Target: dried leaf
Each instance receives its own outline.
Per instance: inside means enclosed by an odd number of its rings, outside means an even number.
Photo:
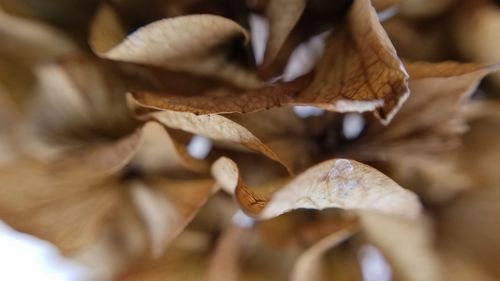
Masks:
[[[407,83],[408,76],[403,65],[397,56],[395,50],[379,22],[375,11],[368,0],[356,0],[350,9],[343,27],[333,31],[326,48],[325,53],[316,67],[316,74],[312,83],[297,99],[299,102],[314,104],[325,109],[343,112],[352,111],[362,112],[378,109],[377,115],[383,123],[387,124],[398,110],[409,94]]]
[[[264,67],[269,64],[275,59],[292,30],[299,20],[300,17],[304,11],[306,4],[305,0],[286,1],[282,0],[269,0],[266,9],[265,13],[270,25],[269,36],[264,57],[263,65]]]
[[[236,227],[234,227],[225,231],[219,239],[216,246],[209,263],[206,281],[233,281],[242,280],[239,278],[240,272],[239,263],[240,257],[240,253],[244,236],[245,229]]]
[[[442,63],[408,63],[407,68],[411,77],[409,84],[412,94],[392,122],[390,126],[384,127],[374,124],[358,142],[354,142],[347,155],[359,159],[389,161],[402,161],[400,159],[429,157],[450,149],[457,145],[459,135],[465,131],[466,126],[463,111],[470,96],[475,90],[483,77],[495,70],[495,68],[477,64],[464,64],[453,62],[446,62]],[[409,155],[408,151],[413,151]]]
[[[101,235],[105,232],[107,221],[115,219],[121,204],[127,205],[126,192],[117,181],[111,178],[106,179],[96,173],[77,167],[56,167],[38,163],[26,162],[18,162],[17,164],[2,168],[0,177],[2,189],[0,213],[1,218],[18,230],[30,233],[54,243],[65,253],[74,253],[78,250],[90,246]]]
[[[390,262],[397,274],[401,276],[404,280],[415,281],[434,281],[443,280],[441,262],[439,257],[432,244],[433,234],[428,222],[421,218],[417,220],[410,220],[392,216],[365,212],[360,213],[362,228],[367,236],[368,240],[381,249]]]
[[[194,172],[203,173],[208,171],[208,165],[203,161],[192,158],[188,153],[185,147],[172,138],[163,126],[156,122],[147,122],[142,128],[142,134],[138,150],[131,162],[132,166],[137,166],[148,172],[161,172],[170,171],[189,170]]]
[[[118,18],[109,7],[103,6],[99,12],[93,24],[90,42],[96,54],[104,58],[167,68],[174,70],[187,71],[195,74],[210,75],[222,78],[244,87],[255,87],[260,83],[255,75],[228,59],[224,51],[224,46],[237,39],[243,40],[245,44],[249,41],[249,36],[246,30],[234,21],[220,16],[206,14],[202,15],[190,15],[164,19],[149,24],[140,28],[125,38],[121,37],[124,33],[119,24]]]
[[[115,74],[114,69],[111,65],[85,57],[75,57],[47,63],[37,68],[38,89],[28,121],[31,140],[47,147],[56,149],[79,146],[83,143],[94,142],[98,139],[117,139],[133,132],[137,123],[133,118],[127,107],[124,95],[126,89],[122,81]]]
[[[457,48],[464,57],[469,60],[485,63],[500,63],[500,56],[497,49],[500,48],[500,41],[496,35],[496,30],[500,29],[500,8],[492,1],[468,1],[461,2],[458,8],[458,12],[455,16],[455,20],[450,30]],[[496,89],[500,89],[500,74],[494,74],[493,79]]]
[[[281,160],[278,155],[267,146],[249,131],[237,123],[225,117],[218,115],[197,115],[187,112],[179,112],[168,110],[161,110],[163,111],[153,112],[141,117],[144,118],[151,118],[156,120],[166,126],[170,128],[178,129],[210,138],[214,140],[243,146],[249,149],[260,153],[275,161],[280,163],[290,171],[286,163]],[[130,105],[136,108],[136,111],[143,106],[129,95],[128,97]]]
[[[319,241],[302,253],[296,262],[293,271],[292,271],[290,280],[295,281],[303,281],[307,280],[316,281],[324,280],[321,275],[321,269],[319,268],[322,264],[321,259],[326,251],[336,246],[350,237],[353,233],[353,228],[347,228],[333,233]]]
[[[344,27],[334,32],[330,40],[325,53],[316,68],[312,82],[309,84],[310,74],[290,82],[277,84],[258,90],[244,92],[240,94],[223,92],[216,95],[197,97],[186,97],[160,96],[145,92],[134,93],[135,97],[141,102],[152,107],[194,112],[201,114],[217,113],[250,112],[287,105],[311,105],[330,110],[342,112],[351,111],[372,111],[380,108],[377,114],[381,119],[383,123],[388,123],[408,95],[407,81],[408,76],[394,49],[378,21],[374,10],[368,0],[357,0],[351,8]],[[337,57],[343,59],[336,63]]]
[[[277,191],[271,193],[251,189],[244,185],[240,177],[236,164],[227,158],[221,158],[212,165],[212,173],[222,188],[235,194],[236,199],[241,208],[247,213],[259,219],[269,219],[292,210],[302,208],[316,209],[320,210],[326,208],[361,209],[395,214],[412,217],[417,216],[421,210],[421,206],[415,194],[402,188],[390,179],[375,169],[353,160],[341,159],[334,159],[323,162],[312,167],[291,180],[280,188],[273,188]]]
[[[212,194],[217,191],[212,180],[203,179],[201,180],[170,180],[157,177],[146,180],[144,183],[136,182],[131,182],[131,189],[135,204],[139,211],[148,231],[151,244],[151,250],[154,257],[160,257],[168,245],[179,235],[205,203]]]
[[[184,231],[173,243],[161,258],[153,260],[147,260],[137,266],[122,278],[126,281],[155,281],[160,280],[171,281],[194,280],[205,280],[208,263],[207,251],[210,246],[210,236],[205,233],[190,231]]]

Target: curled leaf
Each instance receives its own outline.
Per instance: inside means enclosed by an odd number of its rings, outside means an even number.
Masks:
[[[201,173],[208,171],[208,166],[202,161],[192,158],[188,153],[185,147],[172,138],[164,127],[158,123],[153,121],[150,121],[143,125],[141,139],[138,145],[138,150],[131,162],[132,166],[137,166],[146,171],[151,172],[161,172],[170,171],[189,170]]]
[[[198,115],[188,112],[179,112],[168,110],[164,110],[156,112],[148,113],[141,118],[151,118],[170,128],[178,129],[195,134],[198,134],[209,138],[218,141],[239,145],[254,151],[259,152],[271,159],[282,164],[290,171],[287,164],[282,161],[278,155],[248,130],[237,123],[223,116],[217,115]],[[128,98],[132,107],[136,107],[136,111],[141,109],[142,105],[129,95]]]
[[[307,1],[303,0],[286,1],[280,0],[272,0],[268,1],[265,13],[270,25],[269,37],[266,48],[263,65],[271,63],[278,54],[285,41],[304,11]]]
[[[432,242],[433,237],[432,230],[428,222],[422,218],[417,220],[409,220],[388,215],[361,212],[360,216],[361,220],[362,228],[366,234],[368,240],[381,249],[390,262],[397,274],[406,280],[414,281],[435,280],[443,280],[441,261],[436,250],[434,248]]]
[[[323,280],[321,274],[321,269],[317,268],[322,266],[321,259],[326,251],[336,246],[350,237],[353,233],[353,228],[347,228],[333,233],[322,239],[309,248],[304,252],[300,256],[297,260],[293,269],[290,280],[294,281],[317,280]]]
[[[254,87],[259,84],[257,78],[244,68],[229,60],[224,52],[226,46],[236,39],[243,40],[244,44],[250,39],[246,30],[234,21],[220,16],[206,14],[181,16],[159,20],[142,27],[126,37],[122,37],[125,33],[120,26],[118,18],[109,6],[103,6],[98,13],[93,25],[90,42],[96,54],[104,58],[115,60],[168,68],[174,70],[186,71],[197,74],[217,76],[233,82],[238,85],[246,87]]]
[[[333,32],[327,44],[326,51],[316,67],[316,74],[312,83],[298,98],[298,102],[314,104],[323,108],[342,112],[351,111],[369,111],[378,109],[377,115],[383,123],[388,123],[392,118],[409,94],[407,83],[408,76],[402,63],[397,56],[395,49],[378,21],[376,13],[369,0],[355,0],[348,13],[343,26]]]
[[[244,185],[239,175],[236,164],[227,158],[221,158],[213,164],[212,173],[218,182],[224,189],[234,191],[235,197],[241,208],[247,213],[259,219],[269,219],[292,210],[302,208],[316,209],[320,210],[326,208],[358,209],[389,213],[412,217],[417,216],[421,210],[421,206],[415,194],[401,187],[393,181],[375,169],[353,160],[341,159],[333,159],[315,165],[280,187],[274,186],[274,192],[252,189]]]
[[[367,160],[398,161],[404,158],[421,158],[445,151],[456,146],[460,135],[465,131],[466,126],[463,111],[467,106],[469,97],[476,89],[480,81],[488,74],[495,71],[496,67],[470,63],[444,62],[442,63],[408,63],[407,68],[411,77],[410,83],[411,95],[389,126],[383,127],[376,124],[370,127],[361,139],[353,143],[347,155]],[[414,151],[409,155],[407,151]]]

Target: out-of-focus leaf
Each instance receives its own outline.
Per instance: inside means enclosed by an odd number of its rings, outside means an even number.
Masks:
[[[422,218],[414,220],[379,214],[362,212],[360,213],[362,228],[366,235],[368,240],[381,249],[386,258],[388,259],[396,273],[397,276],[401,276],[403,280],[416,281],[434,281],[443,280],[441,262],[433,244],[433,235],[430,223]]]
[[[65,253],[73,253],[82,248],[89,247],[105,230],[107,221],[116,219],[118,209],[124,204],[130,208],[131,204],[127,200],[126,190],[122,188],[116,179],[111,178],[107,179],[98,174],[83,168],[51,165],[28,161],[24,161],[7,167],[2,167],[0,179],[2,183],[1,210],[1,218],[18,230],[30,233],[54,243]]]
[[[92,142],[98,139],[117,139],[132,132],[137,124],[130,113],[126,105],[125,96],[126,88],[120,79],[113,73],[115,69],[108,64],[84,57],[77,57],[49,63],[43,65],[37,69],[38,91],[32,105],[29,123],[29,133],[32,134],[33,141],[49,148],[59,148],[79,146],[85,141]]]
[[[361,209],[395,214],[412,217],[417,216],[421,210],[421,206],[415,194],[403,188],[375,169],[353,160],[341,159],[332,159],[311,167],[281,187],[274,187],[274,192],[264,192],[249,188],[242,182],[236,164],[227,158],[220,158],[212,167],[212,173],[222,188],[233,193],[239,205],[246,213],[260,219],[269,219],[292,210],[302,208],[316,209],[320,210],[326,208]]]
[[[407,66],[411,79],[409,84],[412,94],[392,122],[390,126],[384,127],[374,124],[358,142],[354,142],[352,147],[347,155],[365,160],[400,161],[405,158],[416,158],[429,157],[457,146],[458,138],[466,129],[463,111],[471,94],[475,91],[482,78],[496,69],[492,67],[476,64],[464,64],[452,62],[442,63],[409,63]],[[409,155],[408,151],[413,151]]]
[[[214,15],[190,15],[164,19],[149,24],[141,28],[124,38],[122,37],[125,33],[119,25],[118,18],[108,6],[102,6],[93,24],[90,42],[96,54],[104,58],[167,68],[173,70],[186,71],[191,73],[219,77],[232,82],[237,85],[245,87],[255,87],[260,83],[255,75],[241,66],[228,59],[226,52],[229,44],[234,43],[236,39],[245,44],[249,41],[249,36],[246,30],[235,22],[229,19]]]
[[[244,229],[242,228],[234,227],[225,231],[219,239],[212,255],[207,273],[207,281],[233,281],[242,280],[239,278],[240,272],[240,258],[242,246]]]
[[[136,266],[127,274],[121,280],[130,281],[155,281],[160,280],[171,281],[194,280],[203,280],[206,276],[206,271],[209,261],[207,251],[210,246],[210,236],[202,232],[188,231],[183,232],[172,244],[162,257],[154,260],[146,260]]]
[[[18,17],[7,13],[0,6],[0,36],[2,39],[2,43],[0,47],[0,82],[9,90],[16,102],[23,104],[31,92],[34,82],[33,67],[39,62],[76,51],[77,47],[63,34],[52,27],[42,22],[32,19]]]
[[[452,251],[451,254],[462,255],[470,258],[470,262],[475,264],[480,268],[496,279],[500,278],[500,271],[497,265],[499,259],[500,239],[496,234],[500,226],[498,218],[500,211],[500,207],[498,203],[500,196],[500,190],[497,182],[492,186],[483,186],[478,189],[465,192],[440,210],[437,217],[437,239],[442,251]]]
[[[13,102],[10,95],[4,87],[0,83],[0,165],[7,163],[18,157],[19,152],[18,141],[19,136],[17,130],[18,130],[17,126],[21,123],[21,118],[19,110]]]
[[[3,43],[1,49],[3,51],[7,50],[21,54],[28,51],[28,50],[33,53],[24,53],[23,55],[30,56],[41,55],[49,57],[68,53],[76,50],[76,46],[62,33],[42,22],[31,19],[16,17],[8,14],[0,8],[0,33]],[[24,48],[20,49],[13,49],[15,48]]]
[[[298,21],[304,10],[306,5],[307,0],[296,0],[292,1],[276,0],[269,0],[265,11],[266,17],[269,21],[270,29],[263,64],[265,66],[272,62],[278,54],[290,33]]]
[[[145,180],[144,183],[138,182],[132,182],[131,185],[135,206],[137,206],[148,231],[151,242],[151,251],[155,257],[160,257],[166,247],[187,225],[212,194],[217,191],[213,181],[208,179],[196,180],[171,180],[158,177]]]
[[[463,56],[467,59],[484,63],[500,63],[500,55],[498,51],[500,47],[500,39],[496,35],[497,31],[500,27],[500,8],[492,1],[470,1],[460,2],[459,13],[457,14],[451,31],[454,36],[456,45]],[[496,90],[500,89],[500,73],[493,76]]]
[[[142,128],[142,135],[138,150],[131,162],[132,166],[137,166],[146,171],[151,172],[159,172],[185,170],[202,173],[208,171],[208,165],[203,161],[192,158],[188,153],[185,147],[176,141],[171,137],[163,126],[156,122],[147,122]]]
[[[282,161],[278,155],[248,130],[242,126],[223,116],[217,115],[197,115],[187,112],[179,112],[168,110],[162,110],[144,115],[140,118],[150,118],[154,119],[168,127],[185,131],[195,134],[203,135],[214,140],[239,145],[254,151],[259,152],[273,160],[280,163],[289,170],[288,165]],[[141,109],[142,105],[135,100],[129,95],[129,104],[137,111]]]
[[[347,228],[333,233],[322,239],[309,248],[304,252],[301,255],[296,262],[293,271],[292,271],[290,280],[295,281],[303,281],[307,280],[316,281],[326,280],[322,273],[321,267],[323,264],[321,260],[325,252],[339,244],[350,237],[353,233],[353,228]]]
[[[317,211],[318,210],[303,210],[297,210],[284,214],[272,219],[261,221],[256,226],[263,240],[270,244],[285,248],[299,248],[308,247],[314,244],[333,233],[352,228],[356,226],[357,222],[354,215],[347,212],[343,212],[337,209]]]

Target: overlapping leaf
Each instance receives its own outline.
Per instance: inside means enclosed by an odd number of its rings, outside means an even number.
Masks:
[[[146,92],[140,92],[134,93],[135,98],[143,103],[154,107],[182,111],[190,111],[202,114],[240,112],[252,112],[280,106],[298,104],[312,105],[326,109],[343,112],[350,111],[373,111],[379,108],[378,115],[384,123],[389,122],[406,98],[408,94],[407,80],[408,76],[394,49],[378,21],[374,10],[370,5],[369,1],[357,0],[350,9],[343,26],[334,32],[329,40],[326,51],[316,67],[313,79],[310,83],[311,75],[299,78],[295,81],[273,85],[257,91],[246,91],[240,94],[223,91],[216,95],[196,97],[163,96]]]
[[[227,158],[221,158],[212,166],[212,172],[217,181],[224,189],[233,193],[241,208],[247,213],[260,219],[268,219],[298,208],[322,209],[327,208],[359,209],[398,214],[412,217],[419,214],[421,207],[416,195],[409,191],[402,188],[383,174],[370,167],[353,160],[335,159],[323,162],[310,168],[281,187],[277,186],[273,187],[274,190],[255,190],[245,186],[239,175],[237,165]]]

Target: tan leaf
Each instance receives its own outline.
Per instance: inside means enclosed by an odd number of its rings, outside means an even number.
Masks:
[[[279,156],[248,130],[242,126],[223,116],[217,115],[197,115],[187,112],[179,112],[168,110],[149,113],[141,118],[151,118],[170,128],[179,129],[188,132],[205,136],[214,140],[229,143],[236,145],[240,145],[254,151],[259,152],[271,159],[282,164],[289,170],[287,164],[282,161]],[[129,94],[128,99],[130,104],[136,111],[141,109],[142,105],[135,100]]]
[[[17,158],[19,153],[18,136],[18,126],[21,122],[21,118],[19,110],[12,100],[10,94],[8,94],[6,89],[0,83],[0,165],[7,163]]]
[[[434,281],[443,280],[442,264],[432,242],[433,234],[429,222],[422,218],[415,220],[410,220],[392,216],[365,212],[360,212],[362,228],[367,236],[368,241],[372,242],[375,246],[379,247],[385,256],[389,261],[398,275],[409,281]]]
[[[271,0],[268,1],[265,13],[270,25],[269,36],[264,57],[263,65],[264,67],[273,61],[278,54],[290,33],[298,21],[304,10],[306,5],[306,0],[300,0],[289,1],[279,0]]]
[[[485,63],[500,63],[500,55],[498,51],[500,47],[500,41],[495,32],[500,28],[500,8],[496,5],[494,1],[467,1],[461,2],[457,9],[458,13],[455,16],[454,24],[451,25],[451,32],[454,43],[460,54],[469,60]],[[497,90],[500,88],[500,74],[496,73],[493,77],[493,81]]]
[[[122,203],[128,206],[126,190],[122,188],[116,179],[107,179],[98,174],[75,166],[69,167],[52,166],[29,161],[25,161],[3,168],[0,172],[1,190],[1,201],[0,214],[1,218],[18,230],[30,233],[54,243],[65,253],[74,253],[78,250],[90,246],[101,235],[105,232],[107,221],[115,219]]]
[[[158,177],[148,179],[143,182],[135,181],[130,184],[132,195],[135,205],[138,209],[147,229],[151,243],[151,250],[154,257],[160,257],[166,248],[183,230],[193,218],[199,210],[217,189],[216,189],[213,181],[208,179],[196,180],[170,180]]]
[[[157,94],[149,92],[134,92],[133,95],[138,101],[148,106],[160,109],[168,109],[185,112],[193,112],[199,114],[226,113],[245,113],[254,112],[290,104],[294,104],[296,95],[308,85],[311,79],[311,75],[307,75],[290,82],[284,82],[271,85],[258,89],[253,89],[241,91],[237,91],[224,89],[217,91],[213,91],[206,95],[193,97],[185,96]]]
[[[129,281],[155,281],[160,280],[171,281],[194,280],[204,280],[206,277],[206,271],[209,260],[207,255],[210,245],[210,236],[202,232],[184,231],[173,243],[161,258],[157,259],[144,261],[137,266],[129,273],[123,276],[122,280]]]
[[[83,143],[94,142],[98,139],[117,139],[133,132],[137,123],[133,118],[127,107],[124,95],[126,91],[124,84],[115,74],[115,70],[112,65],[83,56],[45,63],[37,69],[38,89],[33,103],[28,122],[28,140],[51,149],[55,149],[81,146]]]
[[[142,134],[138,150],[131,162],[132,166],[137,166],[148,172],[161,172],[170,171],[189,170],[195,172],[202,173],[208,171],[208,165],[203,161],[192,158],[188,153],[185,147],[173,139],[164,127],[158,123],[151,121],[142,126]]]
[[[321,266],[322,264],[321,259],[326,251],[336,246],[350,237],[353,233],[354,228],[347,228],[333,233],[322,239],[302,253],[296,262],[292,272],[290,280],[295,281],[303,281],[307,280],[316,281],[324,280],[321,275]]]
[[[315,165],[280,187],[274,187],[274,192],[251,189],[245,185],[240,178],[236,164],[227,158],[221,158],[212,165],[212,173],[220,185],[226,190],[233,192],[240,207],[247,213],[259,219],[269,219],[292,210],[302,208],[316,209],[320,210],[326,208],[359,209],[395,214],[412,217],[417,216],[421,210],[421,206],[415,194],[402,188],[390,179],[375,169],[353,160],[341,159],[333,159]]]
[[[349,156],[367,160],[400,161],[404,158],[418,158],[431,156],[457,146],[457,137],[467,129],[462,108],[466,108],[469,97],[476,89],[483,77],[495,70],[495,67],[490,67],[478,64],[465,64],[453,62],[445,62],[443,63],[408,63],[407,68],[411,77],[410,83],[411,95],[392,122],[390,126],[384,127],[374,124],[358,142],[353,143],[347,154]],[[407,151],[414,151],[409,155]]]
[[[252,112],[287,105],[311,105],[334,111],[344,112],[351,111],[361,112],[378,110],[377,114],[384,123],[388,123],[408,96],[407,74],[393,47],[379,23],[374,10],[368,0],[357,0],[351,8],[343,27],[335,31],[332,35],[327,46],[327,50],[316,67],[312,82],[310,80],[312,75],[307,75],[299,78],[294,81],[268,86],[260,90],[248,91],[239,94],[225,92],[214,95],[198,97],[159,96],[152,93],[134,93],[135,97],[143,103],[153,107],[194,112],[201,114],[241,112]]]
[[[245,229],[236,227],[227,229],[218,240],[216,247],[211,257],[207,272],[207,281],[234,281],[241,280],[240,276],[240,257],[242,248],[243,236]]]
[[[297,99],[301,103],[314,103],[321,108],[343,112],[350,111],[369,111],[378,109],[377,115],[383,123],[388,123],[408,96],[407,75],[403,65],[397,56],[395,50],[379,22],[375,11],[368,0],[356,0],[350,9],[343,27],[334,30],[327,44],[326,51],[316,67],[316,74],[312,83]]]
[[[255,75],[228,59],[224,53],[224,46],[236,39],[242,39],[246,45],[249,40],[249,36],[246,30],[234,21],[220,16],[206,14],[182,16],[164,19],[149,24],[140,28],[125,38],[121,37],[125,34],[119,24],[118,18],[108,6],[103,6],[97,14],[92,27],[90,43],[96,54],[104,58],[167,68],[174,70],[186,71],[197,74],[217,76],[244,87],[255,87],[260,83]]]

